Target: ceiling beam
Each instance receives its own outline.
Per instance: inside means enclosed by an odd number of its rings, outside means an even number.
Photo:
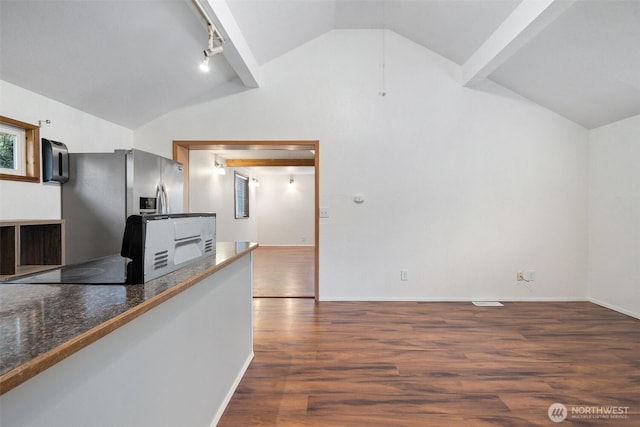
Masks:
[[[215,26],[225,38],[225,42],[223,46],[223,55],[246,87],[253,88],[259,87],[259,66],[248,45],[238,25],[229,8],[226,0],[202,0],[202,6],[209,15]]]
[[[523,0],[509,16],[466,62],[462,68],[462,86],[471,86],[485,79],[546,27],[550,24],[572,5],[577,0]]]
[[[225,159],[226,166],[229,167],[311,167],[315,166],[315,159]]]

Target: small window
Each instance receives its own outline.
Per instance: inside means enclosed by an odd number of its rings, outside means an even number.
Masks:
[[[20,128],[9,125],[4,123],[0,123],[0,173],[12,175],[26,176],[25,168],[26,164],[25,155],[25,130]]]
[[[40,148],[39,127],[0,115],[0,180],[18,181],[36,183],[40,183]]]
[[[235,218],[249,218],[249,178],[236,172],[234,173],[235,181]]]

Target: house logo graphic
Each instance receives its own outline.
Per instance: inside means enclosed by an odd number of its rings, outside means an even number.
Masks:
[[[548,417],[552,422],[559,423],[565,420],[568,414],[566,406],[560,403],[554,403],[549,406],[548,411]]]

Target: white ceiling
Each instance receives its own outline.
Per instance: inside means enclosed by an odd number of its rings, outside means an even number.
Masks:
[[[177,108],[211,99],[254,86],[251,82],[255,68],[333,29],[387,28],[463,66],[504,21],[511,22],[510,14],[519,7],[521,0],[254,0],[201,0],[216,24],[228,40],[223,54],[213,57],[213,71],[205,75],[197,69],[207,40],[205,24],[189,0],[0,0],[0,78],[14,84],[132,129]],[[491,62],[488,78],[588,128],[593,128],[640,113],[640,0],[556,0],[565,10],[556,17],[535,20],[536,30],[506,50],[509,54]]]

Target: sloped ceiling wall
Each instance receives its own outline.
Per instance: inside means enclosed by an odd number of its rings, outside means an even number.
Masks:
[[[204,75],[197,70],[207,39],[205,24],[189,0],[119,1],[37,1],[1,0],[0,5],[0,78],[4,80],[118,124],[134,129],[175,109],[247,90],[254,86],[238,83],[249,69],[258,85],[261,66],[333,29],[388,29],[433,51],[461,66],[503,25],[514,23],[513,14],[546,4],[550,9],[561,7],[563,12],[548,20],[542,12],[533,22],[534,36],[504,59],[488,78],[588,128],[592,128],[640,113],[640,2],[633,0],[595,0],[574,2],[567,0],[434,0],[426,1],[400,0],[253,0],[201,1],[228,40],[224,53],[213,58],[213,71]],[[283,71],[283,79],[296,72],[294,68]],[[524,26],[521,33],[530,31]]]

